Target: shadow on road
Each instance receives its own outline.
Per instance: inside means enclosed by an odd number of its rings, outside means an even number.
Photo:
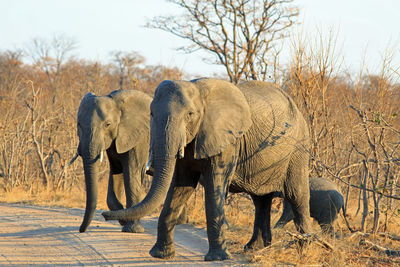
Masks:
[[[207,234],[205,230],[189,225],[177,225],[174,236],[176,254],[175,258],[167,261],[150,257],[149,252],[156,240],[157,230],[157,217],[145,217],[141,219],[146,233],[135,234],[121,232],[121,227],[118,222],[106,222],[101,215],[101,210],[97,211],[91,224],[85,233],[79,233],[79,227],[83,219],[84,209],[75,209],[27,205],[15,203],[10,204],[0,203],[0,247],[0,266],[7,265],[78,266],[126,266],[162,266],[166,265],[175,266],[227,266],[238,265],[236,261],[212,262],[204,262],[204,257],[208,250]]]

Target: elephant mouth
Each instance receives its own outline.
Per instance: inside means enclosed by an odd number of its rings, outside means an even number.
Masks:
[[[154,175],[154,171],[153,158],[154,156],[152,151],[150,151],[148,160],[146,164],[145,171],[146,174],[152,176]],[[176,156],[177,159],[181,159],[184,158],[184,146],[180,146],[180,147]]]
[[[104,151],[101,151],[97,156],[91,159],[90,158],[90,157],[85,156],[81,154],[78,154],[78,153],[74,156],[73,160],[70,161],[70,163],[71,163],[76,160],[77,157],[80,156],[84,158],[87,163],[92,164],[93,164],[98,161],[101,163],[103,162],[104,156]]]

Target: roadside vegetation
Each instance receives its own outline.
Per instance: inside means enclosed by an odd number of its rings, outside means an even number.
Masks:
[[[247,196],[240,194],[228,196],[225,210],[229,224],[228,237],[230,251],[245,262],[255,262],[268,266],[291,266],[302,265],[325,266],[399,266],[400,232],[400,99],[399,67],[393,64],[398,48],[390,48],[383,54],[380,66],[373,66],[373,73],[364,66],[356,73],[346,68],[346,63],[337,47],[336,34],[333,30],[314,36],[300,33],[291,35],[285,42],[290,43],[291,53],[288,63],[279,65],[279,46],[272,45],[265,51],[265,57],[245,61],[221,50],[218,58],[228,59],[226,79],[235,82],[246,79],[268,80],[275,83],[291,95],[303,113],[309,126],[311,140],[310,157],[311,176],[329,178],[338,184],[345,198],[348,220],[357,233],[350,233],[340,215],[334,226],[337,232],[336,238],[320,235],[320,239],[328,243],[331,247],[324,246],[322,242],[312,241],[303,251],[292,241],[297,239],[289,233],[296,233],[293,223],[288,224],[286,229],[273,230],[273,246],[258,251],[243,253],[243,247],[250,238],[253,222],[253,205]],[[84,175],[80,158],[69,167],[68,163],[76,152],[78,141],[76,130],[76,119],[78,106],[85,93],[106,94],[119,88],[140,90],[152,95],[158,83],[165,79],[189,79],[197,76],[171,66],[148,66],[144,57],[133,51],[128,52],[118,51],[111,53],[109,63],[90,61],[71,56],[76,43],[63,36],[55,36],[52,40],[34,39],[29,49],[0,51],[0,201],[71,207],[85,207]],[[199,186],[189,202],[190,223],[205,228],[204,201],[203,189]],[[106,209],[107,160],[102,163],[98,209]],[[272,226],[280,216],[281,200],[275,198],[271,218]],[[163,29],[159,19],[148,26]],[[237,43],[225,48],[232,52]],[[289,11],[295,16],[297,11],[292,7]],[[314,229],[317,233],[320,227],[315,223]],[[150,176],[145,187],[150,186]],[[234,6],[225,6],[231,11]],[[199,16],[200,21],[208,18]],[[228,19],[229,15],[219,17]]]

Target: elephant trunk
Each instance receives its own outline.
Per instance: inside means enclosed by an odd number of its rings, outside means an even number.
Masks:
[[[178,151],[178,145],[167,145],[165,143],[161,145],[155,145],[154,149],[153,160],[154,168],[153,181],[150,190],[144,199],[139,204],[124,210],[102,212],[102,214],[106,220],[135,220],[151,213],[163,203],[165,199],[172,180],[175,168],[176,158]],[[166,140],[165,135],[161,140]]]
[[[88,159],[84,158],[83,160],[84,172],[85,176],[86,194],[86,206],[85,211],[84,218],[79,230],[81,232],[85,232],[92,220],[96,209],[98,193],[98,171],[100,162],[99,161],[100,155],[92,159]]]

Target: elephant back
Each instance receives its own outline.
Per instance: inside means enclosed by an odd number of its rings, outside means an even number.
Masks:
[[[260,125],[267,131],[270,130],[272,135],[276,140],[282,137],[288,136],[297,140],[303,140],[307,145],[309,137],[308,128],[303,116],[294,102],[289,95],[272,83],[259,81],[250,81],[237,85],[243,93],[251,109],[253,124]]]
[[[328,179],[324,178],[310,178],[310,203],[321,203],[328,207],[334,207],[338,211],[344,204],[344,199],[337,185],[332,181]]]
[[[309,179],[310,185],[310,190],[315,191],[338,191],[339,193],[339,189],[337,185],[337,184],[330,180],[325,178],[321,178],[320,177],[316,178],[311,178]]]

